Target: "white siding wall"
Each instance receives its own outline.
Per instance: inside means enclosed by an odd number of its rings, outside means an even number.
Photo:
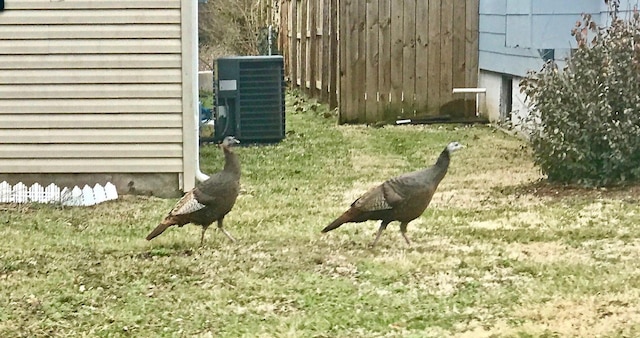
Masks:
[[[487,89],[485,100],[484,115],[492,122],[500,122],[500,109],[502,99],[500,95],[503,95],[501,85],[502,87],[502,79],[501,74],[492,72],[484,71],[479,71],[479,87]]]
[[[515,130],[523,135],[526,135],[526,130],[531,128],[525,128],[528,121],[530,113],[529,103],[525,94],[520,92],[520,82],[524,79],[519,77],[514,77],[512,84],[512,104],[510,118],[511,116],[511,124]]]
[[[183,158],[183,67],[181,37],[181,0],[69,0],[61,1],[39,0],[13,0],[5,2],[5,11],[0,13],[0,173],[182,173],[184,169]]]

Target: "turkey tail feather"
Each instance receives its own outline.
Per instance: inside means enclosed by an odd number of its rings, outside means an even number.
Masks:
[[[150,240],[158,236],[163,233],[166,229],[172,225],[174,224],[170,222],[168,222],[165,218],[146,238],[146,240]]]
[[[343,224],[352,221],[354,217],[357,213],[356,209],[351,208],[344,213],[323,229],[320,232],[325,233],[338,228],[339,227]]]

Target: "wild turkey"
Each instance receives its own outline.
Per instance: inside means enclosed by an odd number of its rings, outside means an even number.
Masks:
[[[181,227],[187,223],[191,223],[202,226],[201,241],[202,246],[207,228],[216,220],[218,228],[232,241],[236,241],[223,227],[223,220],[233,207],[239,193],[240,185],[239,181],[241,174],[240,163],[237,155],[229,147],[240,142],[232,136],[227,136],[221,144],[225,158],[225,162],[223,170],[215,174],[184,195],[164,219],[145,239],[150,240],[161,234],[170,226],[177,225]]]
[[[377,234],[371,246],[375,246],[381,235],[391,221],[400,221],[400,231],[406,242],[410,245],[410,241],[406,234],[408,223],[420,216],[428,206],[440,182],[446,174],[449,166],[451,153],[464,147],[457,142],[451,142],[444,149],[433,166],[420,170],[394,177],[371,189],[354,201],[349,209],[322,230],[322,234],[335,229],[346,223],[352,222],[357,223],[369,220],[381,220]]]

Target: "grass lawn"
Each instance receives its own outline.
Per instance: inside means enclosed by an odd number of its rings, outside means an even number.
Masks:
[[[233,244],[213,227],[207,233],[204,247],[199,247],[200,227],[172,228],[149,243],[144,238],[176,201],[124,195],[120,200],[86,208],[63,208],[42,205],[0,206],[0,337],[70,336],[196,337],[541,337],[632,337],[640,335],[640,189],[612,190],[555,189],[535,182],[541,177],[522,141],[488,127],[447,125],[383,127],[339,126],[322,105],[315,111],[306,103],[297,104],[304,110],[297,112],[290,94],[287,121],[287,138],[277,145],[236,147],[243,165],[242,192],[235,207],[225,220],[226,227],[239,241]],[[456,140],[468,147],[454,154],[449,170],[426,213],[409,225],[408,234],[414,243],[408,247],[400,235],[397,222],[390,225],[374,250],[367,247],[377,230],[378,223],[347,224],[325,235],[319,231],[348,207],[359,194],[391,176],[431,165],[448,142]],[[222,155],[217,147],[207,145],[202,151],[203,171],[214,172],[222,166]]]

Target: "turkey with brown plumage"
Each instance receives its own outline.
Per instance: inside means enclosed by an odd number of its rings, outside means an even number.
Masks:
[[[181,226],[190,223],[202,226],[201,245],[203,244],[206,230],[212,223],[217,221],[217,227],[232,241],[236,241],[223,227],[223,219],[232,209],[239,193],[241,170],[238,156],[231,150],[231,146],[240,142],[233,137],[228,135],[223,141],[221,145],[225,158],[225,164],[223,170],[213,175],[206,180],[200,183],[193,189],[185,194],[163,220],[145,239],[150,240],[161,234],[168,228],[173,225]]]
[[[404,174],[390,179],[371,189],[354,201],[349,209],[322,230],[323,234],[335,229],[346,223],[352,222],[357,223],[369,220],[380,220],[381,222],[375,238],[370,246],[375,246],[381,235],[391,221],[400,221],[400,232],[408,245],[410,241],[406,234],[408,223],[419,217],[428,206],[439,184],[446,174],[449,166],[451,153],[464,147],[459,142],[450,142],[441,153],[435,164],[425,169]]]

